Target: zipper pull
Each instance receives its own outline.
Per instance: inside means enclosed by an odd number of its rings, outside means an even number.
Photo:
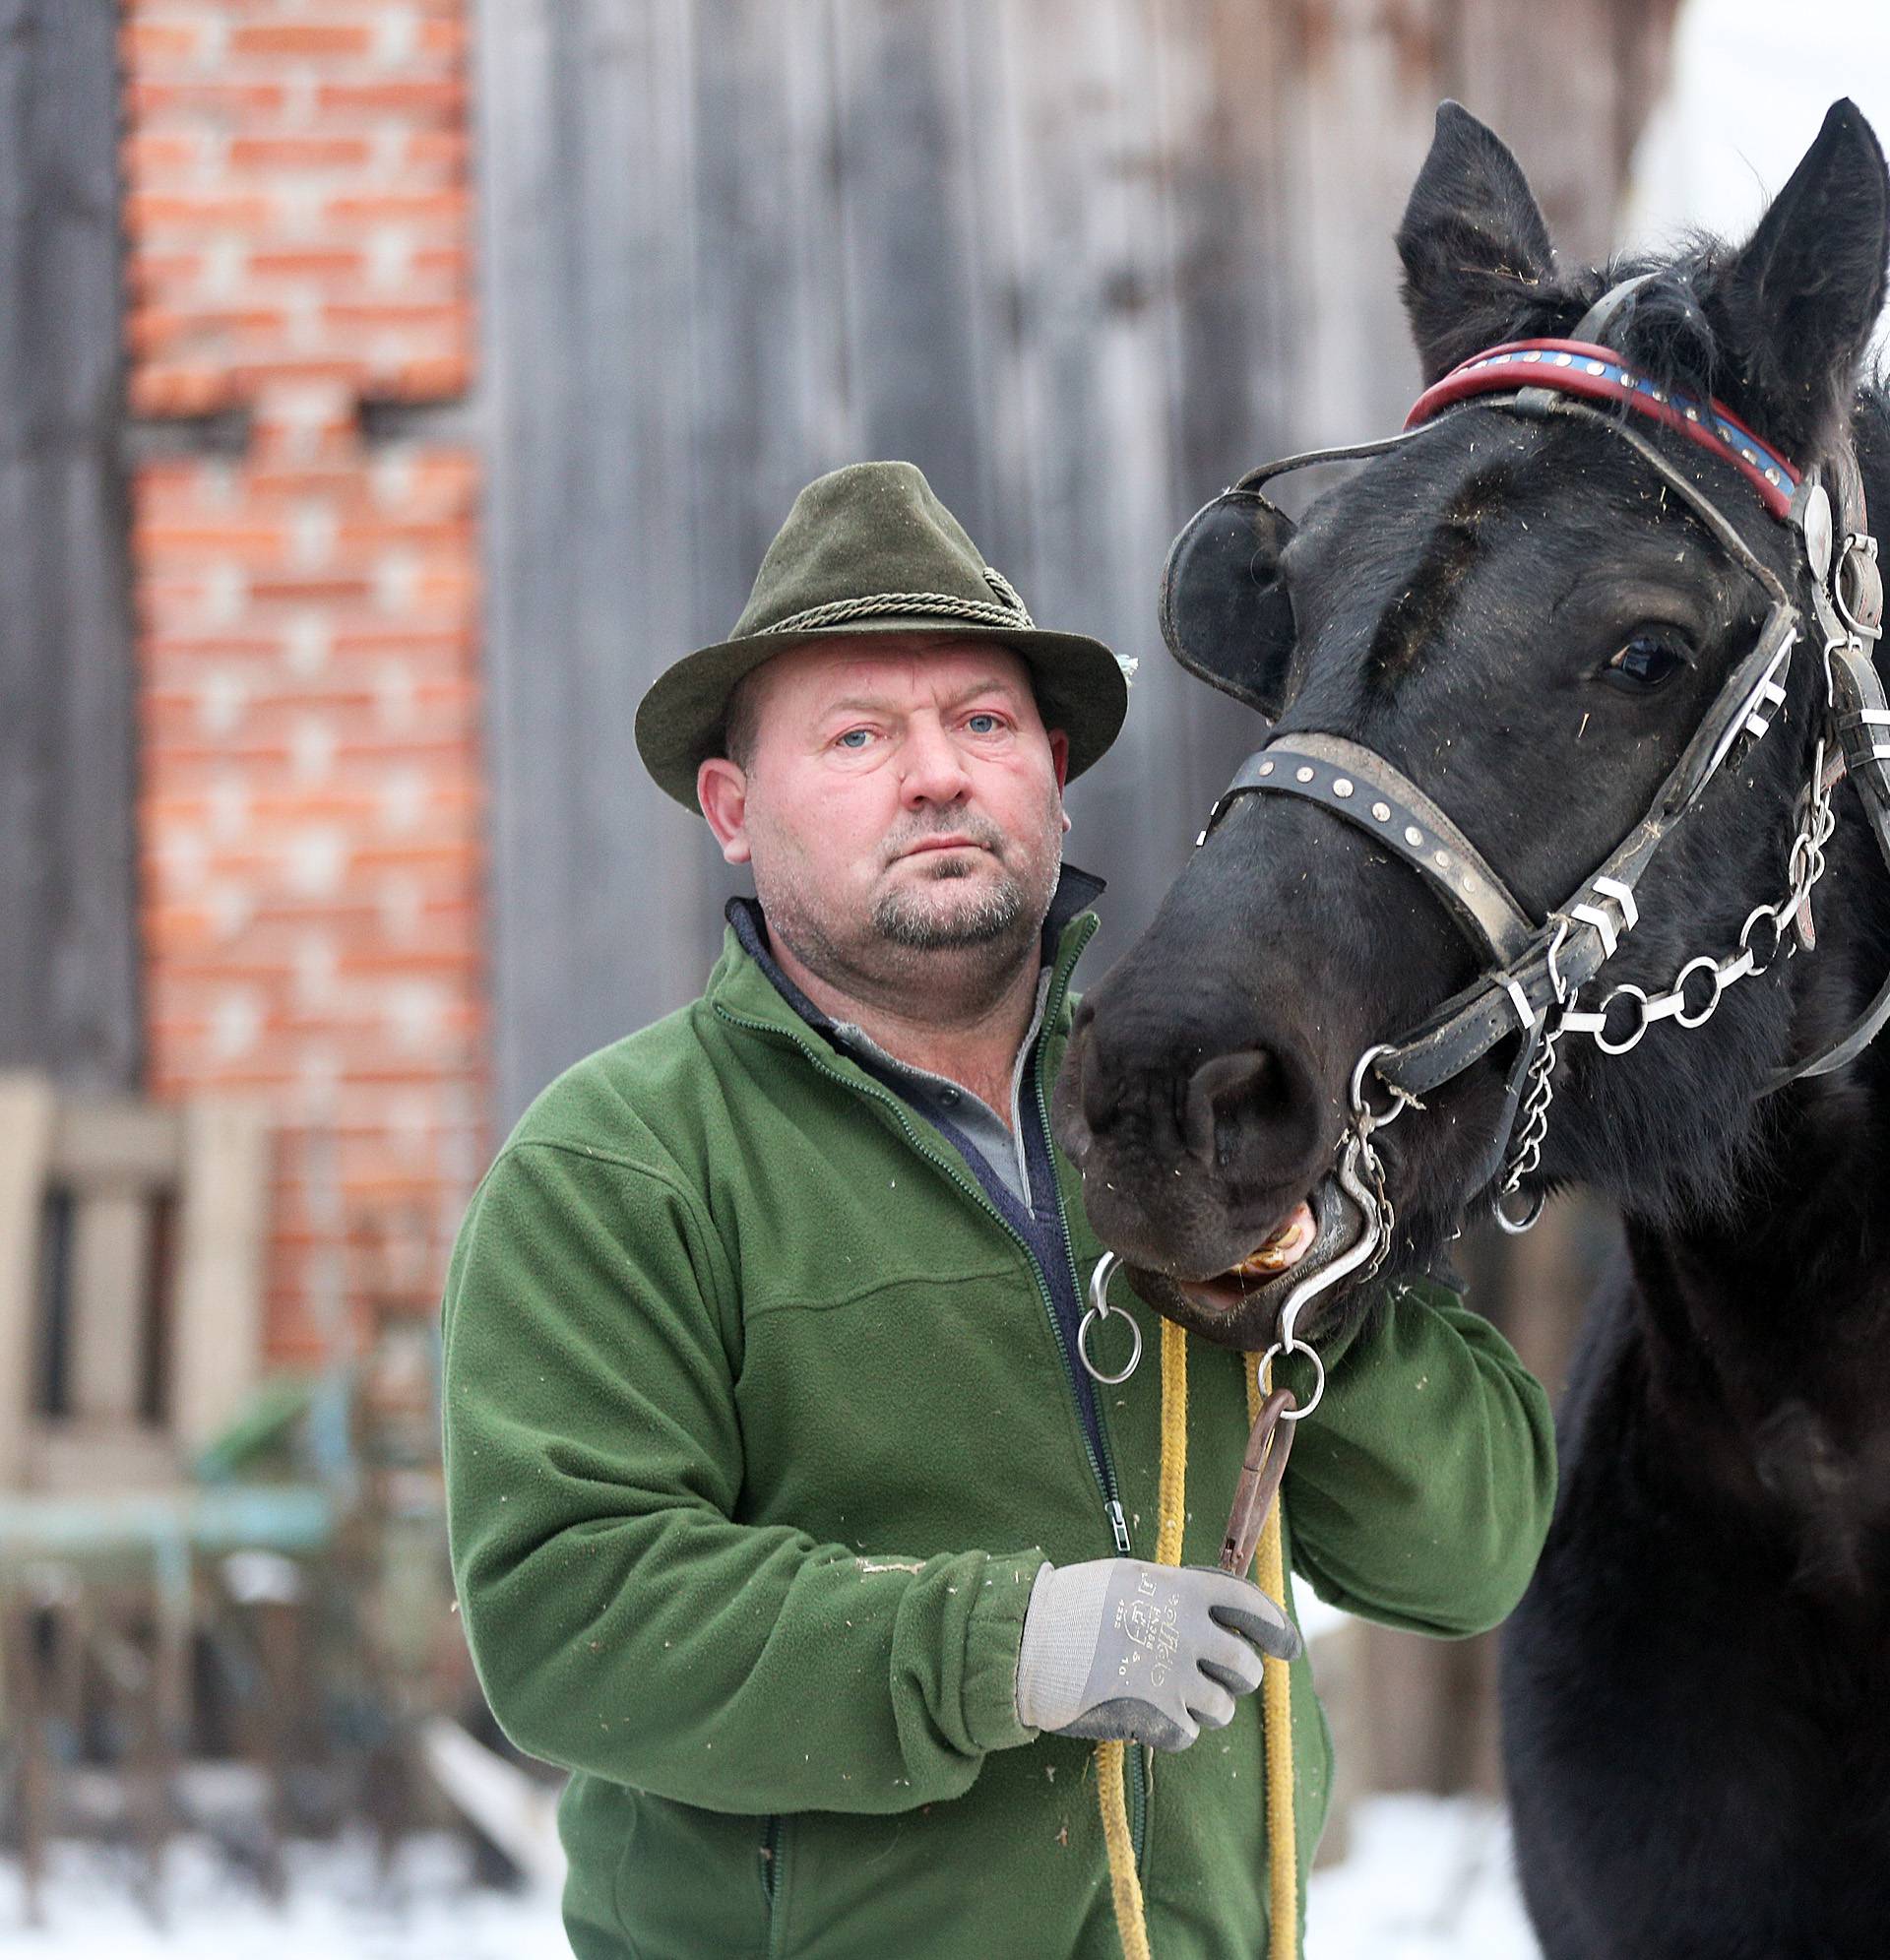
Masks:
[[[1131,1550],[1131,1543],[1120,1501],[1110,1500],[1105,1506],[1112,1528],[1116,1549],[1119,1555],[1128,1555]]]

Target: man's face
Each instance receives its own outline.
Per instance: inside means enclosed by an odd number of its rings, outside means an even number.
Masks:
[[[745,770],[726,760],[705,763],[699,787],[704,807],[730,862],[749,861],[772,929],[817,972],[883,981],[912,972],[918,956],[954,953],[975,964],[1011,965],[1040,930],[1060,867],[1065,738],[1042,727],[1023,660],[999,646],[967,639],[837,639],[778,656],[751,676],[745,709],[753,736]]]

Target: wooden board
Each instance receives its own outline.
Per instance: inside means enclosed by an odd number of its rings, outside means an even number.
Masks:
[[[70,1297],[68,1302],[70,1408],[74,1416],[135,1423],[139,1418],[151,1329],[147,1306],[152,1277],[150,1253],[152,1221],[151,1202],[140,1192],[108,1188],[78,1193],[74,1208]]]
[[[183,1206],[180,1220],[168,1380],[168,1429],[185,1460],[199,1451],[230,1421],[259,1378],[263,1359],[262,1321],[271,1166],[268,1114],[257,1103],[230,1096],[194,1101],[185,1110]]]
[[[61,1099],[51,1145],[50,1174],[69,1184],[154,1192],[174,1187],[182,1171],[182,1122],[177,1106],[127,1098],[86,1098]]]
[[[135,745],[127,546],[128,507],[122,463],[121,308],[116,153],[119,132],[116,0],[0,0],[0,262],[8,268],[0,315],[0,537],[6,540],[6,600],[0,630],[0,1064],[43,1066],[65,1083],[123,1090],[136,1086],[141,1060],[133,809]]]
[[[61,1419],[28,1424],[24,1483],[30,1490],[54,1496],[79,1496],[132,1492],[148,1496],[180,1487],[185,1476],[175,1441],[168,1432],[149,1423],[123,1420],[95,1421]]]
[[[28,1452],[27,1427],[36,1386],[40,1298],[39,1256],[41,1214],[54,1126],[54,1096],[49,1082],[39,1075],[0,1073],[0,1491],[18,1486],[25,1476]]]

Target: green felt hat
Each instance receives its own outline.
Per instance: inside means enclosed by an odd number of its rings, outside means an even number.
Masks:
[[[1068,735],[1068,778],[1078,777],[1105,752],[1123,725],[1132,666],[1095,638],[1038,629],[1015,590],[991,568],[914,465],[902,461],[852,465],[820,477],[801,491],[762,562],[749,601],[728,639],[691,654],[666,669],[645,693],[635,717],[636,745],[650,774],[670,796],[694,811],[699,763],[721,753],[728,699],[739,680],[778,653],[844,636],[917,632],[997,642],[1027,661],[1043,726]]]

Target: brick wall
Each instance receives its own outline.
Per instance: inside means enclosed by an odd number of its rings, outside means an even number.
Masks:
[[[133,412],[143,418],[217,417],[181,425],[136,479],[144,927],[152,1093],[168,1097],[224,1085],[267,1097],[281,1122],[269,1329],[278,1358],[316,1358],[374,1281],[373,1244],[391,1236],[408,1265],[390,1284],[417,1306],[436,1298],[443,1244],[488,1147],[476,615],[476,457],[461,448],[363,438],[362,404],[447,402],[468,390],[473,343],[469,246],[465,18],[463,0],[126,0],[123,19],[128,319]],[[236,427],[239,455],[209,453],[218,424]]]

